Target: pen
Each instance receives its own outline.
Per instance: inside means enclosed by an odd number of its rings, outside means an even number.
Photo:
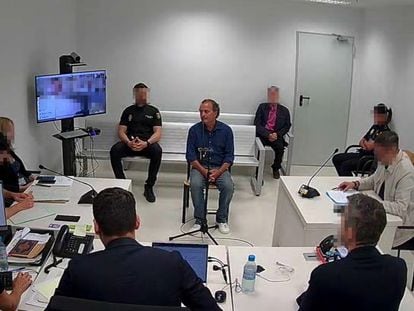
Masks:
[[[37,183],[36,186],[47,187],[52,187],[49,185]]]
[[[337,187],[335,187],[330,190],[341,190]]]

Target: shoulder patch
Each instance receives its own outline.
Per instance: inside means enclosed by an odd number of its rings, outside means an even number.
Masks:
[[[158,111],[156,114],[156,117],[158,120],[161,119],[161,115]]]

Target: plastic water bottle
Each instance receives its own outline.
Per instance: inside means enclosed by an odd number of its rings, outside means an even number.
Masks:
[[[6,247],[3,241],[2,237],[0,237],[0,272],[8,271],[8,264]]]
[[[255,262],[255,255],[249,255],[248,260],[248,261],[244,266],[243,276],[242,281],[242,292],[245,293],[249,293],[254,292],[255,288],[255,283],[257,268],[257,266]]]

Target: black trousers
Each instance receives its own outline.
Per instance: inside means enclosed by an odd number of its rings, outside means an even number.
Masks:
[[[141,151],[137,152],[130,149],[124,142],[119,142],[111,147],[110,154],[111,164],[115,177],[119,179],[126,179],[123,169],[122,164],[122,158],[127,157],[139,156],[143,156],[150,159],[150,163],[148,173],[148,177],[145,183],[149,186],[154,186],[161,163],[162,153],[162,149],[158,143],[153,144]]]
[[[356,170],[358,168],[358,164],[360,160],[363,156],[366,156],[370,154],[359,152],[351,152],[349,153],[342,153],[338,154],[333,157],[332,161],[336,169],[339,176],[353,176],[352,172]],[[361,163],[360,167],[361,169],[364,164],[365,163]]]
[[[274,161],[273,165],[272,166],[273,170],[279,170],[281,167],[281,165],[283,158],[285,146],[285,142],[284,142],[283,138],[278,138],[276,141],[270,142],[268,138],[263,137],[259,137],[264,145],[266,146],[270,146],[273,150],[275,154]]]

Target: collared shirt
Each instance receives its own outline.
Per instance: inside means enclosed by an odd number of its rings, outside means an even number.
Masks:
[[[269,104],[270,106],[270,108],[267,121],[265,128],[270,131],[273,131],[275,127],[276,123],[277,112],[276,105],[277,104]]]
[[[157,108],[151,105],[147,104],[141,107],[134,104],[126,108],[123,112],[121,116],[120,125],[127,126],[127,135],[131,140],[131,137],[137,137],[141,139],[146,141],[152,136],[154,132],[153,128],[156,126],[162,126],[161,114]]]
[[[388,125],[384,125],[374,124],[368,131],[364,136],[364,139],[368,140],[366,141],[375,140],[376,137],[383,132],[388,131],[390,131],[390,127],[389,129]]]
[[[379,196],[381,187],[384,183],[384,199],[382,202],[387,213],[401,217],[403,221],[403,225],[414,226],[414,168],[407,154],[400,150],[392,164],[387,167],[380,163],[374,173],[370,176],[360,180],[359,190],[374,190]],[[393,246],[398,246],[414,237],[414,230],[401,230],[397,229]]]
[[[210,160],[210,167],[219,167],[225,163],[233,164],[234,158],[234,139],[232,129],[227,125],[219,121],[218,120],[215,127],[210,133],[205,126],[204,123],[200,122],[192,126],[188,132],[186,158],[189,163],[197,160],[204,166],[208,166],[208,156]],[[208,153],[202,152],[203,148],[207,149]]]

